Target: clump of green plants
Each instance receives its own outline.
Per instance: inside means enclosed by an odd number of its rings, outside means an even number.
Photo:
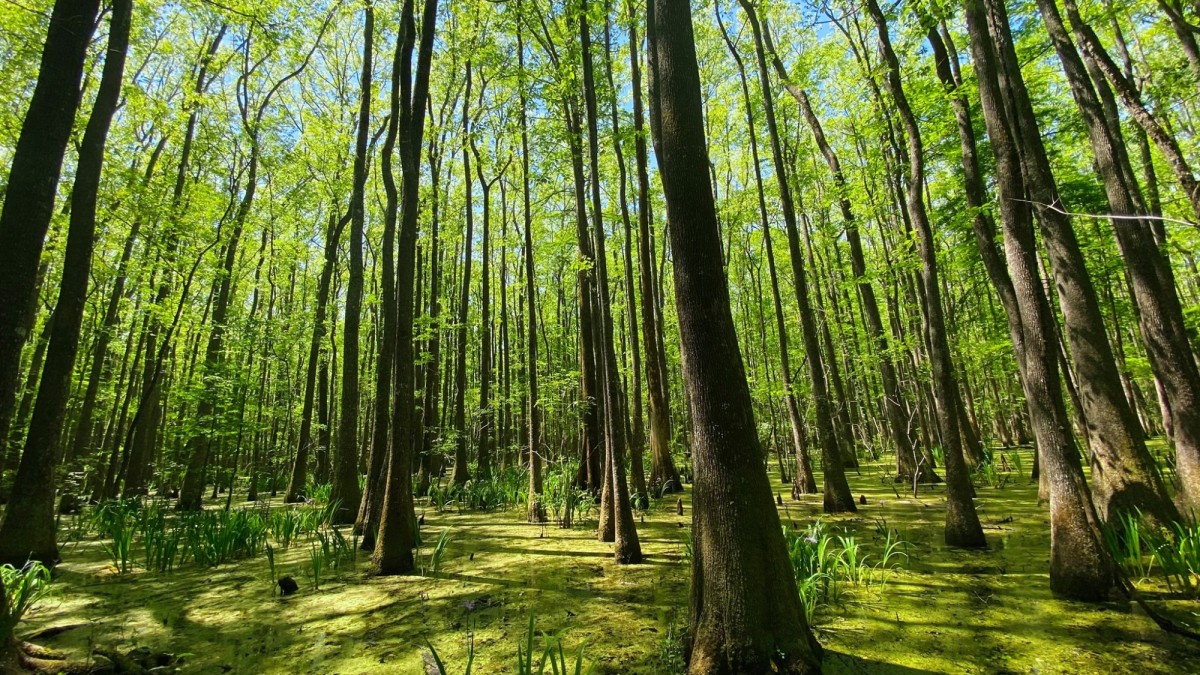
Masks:
[[[685,651],[685,642],[687,635],[687,620],[673,607],[668,617],[666,629],[658,643],[657,651],[653,658],[656,672],[671,675],[681,675],[686,672]]]
[[[1119,514],[1115,524],[1102,526],[1103,539],[1120,568],[1133,579],[1146,580],[1156,576],[1166,583],[1170,590],[1196,595],[1200,587],[1200,525],[1188,525],[1173,523],[1169,529],[1151,526],[1143,517],[1139,509]]]
[[[907,558],[907,554],[900,550],[906,545],[895,531],[884,526],[885,533],[882,549],[878,554],[867,553],[855,537],[848,534],[835,534],[820,520],[802,530],[792,527],[785,529],[785,538],[796,584],[810,623],[820,608],[842,602],[844,593],[849,589],[885,591],[889,577],[900,567],[900,557]]]
[[[132,570],[132,551],[135,531],[139,528],[139,518],[143,516],[139,503],[133,500],[112,500],[101,504],[95,511],[93,517],[93,526],[104,540],[102,547],[119,574],[126,574]]]
[[[327,562],[325,551],[319,548],[314,543],[310,545],[309,570],[310,576],[313,582],[314,590],[319,590],[321,578]]]
[[[20,568],[9,565],[0,566],[0,579],[2,579],[6,596],[5,611],[0,614],[0,635],[10,635],[25,614],[50,592],[51,570],[38,561],[31,561]]]
[[[558,464],[556,470],[548,471],[545,477],[542,497],[544,504],[548,506],[555,522],[563,529],[570,529],[577,522],[587,517],[594,506],[593,501],[588,493],[577,488],[574,480],[577,464],[565,461]]]
[[[182,532],[182,547],[180,563],[189,557],[197,564],[203,567],[213,567],[237,559],[256,556],[267,541],[268,523],[262,511],[257,509],[227,511],[203,511],[184,515],[179,521]]]
[[[439,513],[456,506],[459,511],[466,510],[486,511],[495,510],[506,510],[526,503],[529,477],[526,469],[509,467],[495,472],[483,479],[473,479],[464,484],[455,484],[443,485],[439,483],[430,486],[428,492],[431,506]]]
[[[531,611],[526,632],[518,646],[518,658],[517,671],[518,675],[544,675],[548,664],[553,675],[581,675],[583,671],[583,658],[585,645],[581,644],[575,654],[574,662],[569,664],[563,644],[563,637],[561,632],[552,636],[543,633],[543,648],[540,659],[537,663],[538,669],[534,669],[535,614]]]
[[[306,486],[304,494],[307,499],[316,504],[329,504],[332,492],[332,483],[318,483],[310,481]]]
[[[426,568],[426,573],[436,574],[440,571],[443,558],[447,547],[452,538],[452,533],[450,528],[445,528],[440,534],[429,556],[429,562]]]
[[[542,646],[539,659],[535,659],[535,640],[537,636],[535,629],[535,615],[532,611],[529,616],[525,633],[520,637],[517,647],[517,675],[581,675],[585,672],[584,665],[585,644],[580,644],[574,652],[569,654],[565,646],[562,632],[551,635],[541,632]],[[429,653],[425,658],[426,666],[441,675],[446,675],[450,672],[433,645],[427,639],[426,643]],[[464,675],[470,675],[475,657],[473,636],[468,635],[467,650],[467,661],[465,666]]]

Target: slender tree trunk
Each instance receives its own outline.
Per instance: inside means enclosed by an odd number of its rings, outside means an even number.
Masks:
[[[348,215],[339,219],[335,213],[331,213],[326,231],[322,268],[319,279],[304,387],[304,399],[298,444],[284,501],[290,503],[302,501],[307,481],[307,469],[309,450],[312,445],[312,433],[314,409],[314,399],[317,393],[318,370],[321,370],[322,391],[321,396],[323,400],[327,395],[327,376],[324,371],[323,343],[325,337],[327,308],[333,270],[336,263],[338,243],[343,229],[349,220]],[[314,477],[317,482],[327,481],[328,465],[327,440],[318,432],[318,453],[317,471]],[[328,425],[327,415],[319,414],[317,426]],[[321,459],[321,447],[326,447],[324,468]]]
[[[959,424],[957,389],[942,304],[935,242],[924,199],[924,160],[921,134],[901,82],[900,66],[891,44],[886,19],[876,0],[867,0],[867,9],[877,26],[880,55],[888,70],[885,83],[901,119],[907,141],[909,174],[908,209],[917,234],[918,250],[922,261],[921,278],[926,304],[928,333],[936,412],[944,450],[947,490],[947,505],[945,539],[948,546],[985,547],[986,542],[972,499],[973,492],[963,452]]]
[[[415,9],[413,0],[405,0],[401,14],[402,42],[405,46],[401,61],[400,156],[402,164],[402,184],[396,295],[397,329],[394,394],[394,409],[392,445],[387,464],[387,479],[373,564],[379,574],[408,574],[415,569],[413,551],[416,533],[412,491],[412,475],[413,453],[417,439],[412,427],[417,419],[415,406],[414,279],[419,205],[420,155],[424,142],[425,102],[428,96],[433,46],[438,4],[436,0],[426,0],[422,11],[420,40],[415,75],[411,65],[412,46],[416,41]]]
[[[466,82],[462,113],[463,144],[462,149],[465,215],[466,226],[463,249],[463,268],[457,320],[457,333],[455,377],[455,393],[453,419],[455,434],[455,461],[452,478],[456,485],[466,484],[470,477],[467,450],[470,431],[467,427],[465,404],[467,384],[467,322],[469,314],[472,268],[472,253],[474,234],[474,205],[472,187],[473,182],[469,147],[470,129],[469,105],[472,95],[472,64],[469,57],[466,63]]]
[[[614,343],[614,328],[610,302],[608,260],[605,250],[605,233],[602,216],[599,163],[598,115],[590,32],[585,2],[578,20],[582,57],[584,94],[588,128],[589,166],[591,177],[591,203],[595,250],[596,282],[595,286],[599,341],[596,357],[603,361],[599,370],[601,384],[605,445],[605,482],[612,481],[611,491],[606,487],[602,496],[601,511],[605,511],[605,495],[609,496],[614,532],[614,558],[621,564],[641,563],[642,553],[633,517],[625,468],[627,418],[624,410]]]
[[[842,453],[834,421],[834,413],[830,399],[814,311],[811,303],[793,200],[786,175],[786,165],[775,117],[762,31],[754,5],[748,0],[740,0],[754,33],[757,62],[768,131],[771,142],[774,170],[779,185],[780,201],[785,223],[805,351],[808,361],[813,397],[816,411],[818,439],[821,446],[824,492],[823,506],[826,512],[832,513],[857,511],[843,468]]]
[[[141,401],[136,409],[126,443],[128,459],[124,473],[123,496],[139,496],[146,493],[150,465],[161,421],[162,395],[161,379],[163,375],[165,357],[169,352],[171,331],[163,332],[164,324],[156,311],[152,316],[144,346],[143,379],[141,386]],[[199,102],[193,103],[188,118],[172,193],[169,220],[164,233],[164,269],[153,304],[156,309],[162,307],[172,294],[172,269],[178,253],[179,239],[178,222],[191,166],[190,162],[200,111]],[[208,78],[208,71],[228,28],[222,23],[199,57],[196,79],[192,90],[197,102],[214,78]]]
[[[1056,355],[1052,351],[1053,322],[1049,305],[1041,293],[1031,207],[1025,199],[1026,189],[1019,146],[1011,128],[1016,123],[1006,115],[1004,86],[1011,87],[1018,76],[1008,71],[996,50],[1012,48],[1008,34],[993,35],[985,0],[967,0],[966,19],[979,81],[983,112],[996,162],[998,196],[1005,233],[1005,247],[1009,271],[1021,311],[1025,368],[1023,384],[1043,466],[1050,484],[1051,541],[1050,586],[1055,595],[1082,600],[1106,599],[1116,580],[1113,561],[1093,530],[1095,516],[1078,453],[1069,430],[1069,423],[1058,379]]]
[[[115,0],[101,82],[80,147],[73,191],[62,277],[44,368],[21,460],[0,532],[0,562],[18,567],[31,559],[51,565],[59,561],[54,514],[58,436],[63,423],[84,314],[95,234],[97,195],[101,177],[108,131],[119,100],[130,32],[132,0]]]
[[[1183,317],[1169,265],[1154,241],[1149,223],[1135,217],[1146,212],[1119,129],[1114,102],[1103,78],[1095,80],[1099,88],[1108,93],[1113,119],[1107,119],[1101,101],[1054,2],[1039,1],[1040,12],[1068,79],[1072,95],[1085,121],[1097,168],[1107,196],[1118,244],[1124,256],[1138,309],[1139,322],[1157,377],[1173,386],[1172,407],[1181,407],[1185,420],[1191,417],[1200,422],[1200,413],[1188,412],[1200,403],[1200,380],[1183,325]],[[1092,481],[1094,504],[1101,519],[1113,524],[1136,508],[1163,525],[1180,519],[1145,444],[1132,405],[1125,394],[1124,379],[1116,372],[1128,413],[1126,443],[1106,443],[1103,435],[1092,442]],[[1185,500],[1191,508],[1200,507],[1200,448],[1196,426],[1188,436],[1192,444],[1176,442]],[[1115,356],[1109,370],[1117,371]],[[1186,480],[1189,470],[1195,476],[1193,481]],[[1179,400],[1191,402],[1183,407],[1177,405]]]
[[[139,210],[131,224],[117,268],[116,276],[92,353],[92,362],[83,401],[80,405],[72,443],[66,461],[78,458],[94,448],[99,426],[94,419],[95,404],[101,382],[106,375],[110,376],[109,343],[120,323],[120,304],[126,293],[125,289],[129,265],[142,224],[142,216]],[[167,136],[163,134],[152,152],[142,177],[141,187],[144,191],[154,174],[162,153],[166,146]]]
[[[770,279],[776,332],[778,337],[785,404],[788,414],[795,465],[792,487],[792,498],[797,499],[803,494],[812,494],[817,492],[804,426],[792,385],[793,375],[790,360],[787,331],[781,297],[761,170],[752,104],[743,60],[727,33],[718,8],[715,13],[726,44],[737,65],[746,113],[760,220],[762,229]]]
[[[0,218],[0,431],[7,432],[15,407],[22,348],[27,339],[35,311],[35,293],[44,242],[53,212],[61,167],[81,96],[81,81],[90,41],[100,5],[99,0],[55,0],[39,67],[38,79],[25,116],[9,168]]]
[[[365,214],[365,190],[372,90],[374,23],[374,10],[370,0],[364,2],[364,22],[360,101],[356,138],[352,194],[350,203],[349,270],[343,326],[343,351],[341,401],[339,416],[339,426],[330,501],[339,504],[333,518],[334,524],[352,524],[357,516],[357,507],[361,502],[358,465],[359,449],[358,443],[359,403],[359,349],[363,288],[363,257]]]
[[[628,25],[636,171],[637,180],[638,254],[640,303],[649,405],[649,447],[651,463],[649,485],[658,495],[682,490],[682,484],[671,454],[670,438],[671,434],[670,409],[665,365],[656,308],[656,286],[653,267],[654,257],[651,245],[648,157],[641,78],[640,39],[637,32],[638,23],[632,0],[629,1],[629,25]]]
[[[535,268],[532,226],[528,122],[527,114],[525,58],[522,31],[518,28],[517,35],[519,92],[522,174],[522,198],[524,241],[524,277],[526,333],[525,355],[527,384],[526,439],[530,476],[527,517],[530,522],[542,522],[546,520],[546,509],[541,497],[543,491],[542,470],[542,437],[538,381],[538,355]],[[523,11],[522,7],[518,4],[518,12]]]

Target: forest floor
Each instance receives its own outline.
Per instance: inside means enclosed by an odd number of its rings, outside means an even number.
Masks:
[[[305,573],[310,549],[306,541],[276,553],[276,568],[300,581],[300,592],[285,598],[275,595],[266,556],[206,569],[188,565],[166,574],[137,570],[118,576],[94,537],[66,544],[51,595],[29,614],[18,633],[82,658],[93,644],[122,649],[138,646],[185,655],[184,673],[424,673],[428,639],[453,675],[465,672],[469,639],[474,639],[474,673],[513,673],[531,612],[538,632],[533,648],[540,655],[543,634],[560,635],[570,660],[580,644],[593,673],[672,673],[679,668],[679,636],[685,625],[689,579],[685,542],[691,515],[688,494],[683,494],[686,516],[677,515],[674,495],[653,504],[637,527],[646,562],[628,566],[614,565],[609,545],[596,541],[594,512],[571,529],[525,524],[522,510],[440,513],[418,504],[425,517],[423,559],[445,527],[452,531],[438,573],[398,578],[368,578],[366,554],[323,581],[317,591]],[[917,499],[891,483],[879,464],[848,473],[854,494],[867,499],[856,515],[822,515],[820,494],[794,501],[775,475],[774,486],[783,496],[782,521],[803,528],[819,519],[836,532],[855,536],[872,556],[883,548],[883,532],[893,528],[908,542],[906,558],[883,586],[847,590],[838,602],[817,612],[816,633],[826,649],[825,673],[919,674],[924,673],[1200,673],[1200,645],[1163,632],[1129,603],[1089,605],[1054,600],[1048,590],[1049,518],[1026,474],[1000,487],[979,487],[977,503],[991,549],[981,552],[952,551],[941,545],[945,495],[942,486],[923,487]],[[1200,602],[1155,592],[1155,603],[1192,625],[1200,624]]]

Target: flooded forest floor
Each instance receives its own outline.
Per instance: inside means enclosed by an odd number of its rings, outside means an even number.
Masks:
[[[536,625],[535,654],[540,656],[545,635],[559,637],[570,661],[581,644],[592,673],[678,673],[688,598],[687,534],[690,522],[690,488],[682,496],[685,515],[679,517],[675,495],[656,501],[638,517],[644,564],[614,565],[609,545],[595,540],[595,509],[583,514],[572,529],[526,524],[522,508],[495,511],[435,510],[424,500],[416,507],[423,516],[421,559],[426,562],[443,530],[450,529],[438,569],[420,576],[379,578],[367,577],[368,555],[361,553],[335,571],[325,571],[316,590],[310,575],[311,542],[302,540],[274,553],[277,574],[295,576],[301,590],[286,599],[275,592],[266,555],[209,568],[186,565],[165,574],[136,569],[118,575],[96,535],[68,536],[82,530],[66,515],[61,523],[64,561],[58,568],[52,594],[28,614],[17,633],[82,659],[96,646],[125,649],[139,646],[184,655],[184,673],[425,673],[431,644],[451,674],[463,673],[473,643],[475,673],[517,673],[518,644],[523,644],[531,612]],[[813,624],[826,652],[826,673],[1200,673],[1200,645],[1163,632],[1135,606],[1121,602],[1091,605],[1054,600],[1048,589],[1049,516],[1027,474],[1013,472],[1000,487],[979,484],[977,503],[991,549],[983,552],[955,551],[941,545],[945,488],[924,485],[915,499],[909,486],[893,485],[885,465],[866,464],[848,473],[853,493],[866,499],[856,515],[824,516],[819,493],[794,501],[776,474],[772,484],[782,497],[781,520],[802,530],[820,519],[833,534],[856,537],[868,555],[878,555],[887,531],[904,540],[896,569],[868,588],[846,587],[837,600],[818,610]],[[1148,581],[1140,585],[1158,606],[1191,626],[1200,625],[1200,604]]]

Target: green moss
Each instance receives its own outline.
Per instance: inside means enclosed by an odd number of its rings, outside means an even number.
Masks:
[[[422,656],[428,639],[454,674],[465,665],[469,635],[475,640],[475,673],[513,672],[530,611],[536,612],[538,633],[561,634],[568,651],[586,642],[585,658],[595,673],[668,673],[669,633],[678,630],[686,614],[689,571],[682,561],[690,510],[680,518],[672,498],[652,506],[638,527],[647,562],[632,566],[615,566],[608,545],[595,540],[593,519],[569,530],[525,524],[521,511],[425,513],[423,565],[443,529],[453,528],[436,575],[399,578],[366,578],[366,555],[323,580],[318,592],[306,578],[308,543],[276,552],[278,573],[297,577],[302,591],[287,599],[274,595],[265,556],[208,569],[185,566],[171,573],[115,574],[98,541],[87,538],[66,546],[54,596],[30,613],[21,630],[35,634],[49,627],[76,626],[38,641],[82,656],[92,643],[121,648],[136,645],[189,654],[186,673],[423,673]],[[858,591],[817,615],[817,635],[827,649],[826,673],[1179,673],[1200,671],[1200,647],[1159,630],[1148,618],[1121,603],[1093,606],[1055,600],[1048,591],[1048,515],[1027,478],[1010,479],[1003,488],[979,487],[977,504],[992,549],[984,552],[955,551],[941,545],[944,494],[942,486],[924,487],[915,499],[889,481],[882,466],[866,465],[850,478],[854,493],[868,499],[855,516],[823,516],[818,494],[791,501],[788,487],[773,479],[786,504],[780,509],[782,520],[804,526],[819,518],[856,536],[868,549],[880,546],[885,528],[895,528],[910,544],[905,569],[890,577],[885,591]],[[1171,598],[1157,601],[1179,618],[1196,622],[1197,602]]]

